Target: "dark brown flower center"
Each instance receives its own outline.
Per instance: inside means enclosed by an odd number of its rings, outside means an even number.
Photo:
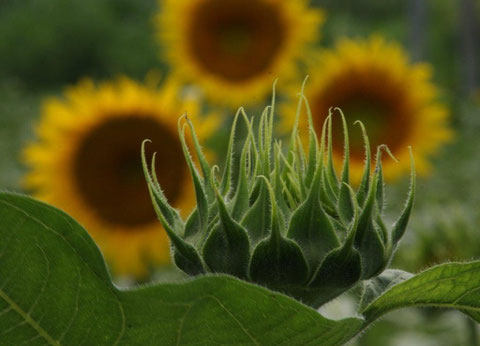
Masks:
[[[229,82],[242,82],[263,73],[268,73],[277,54],[283,45],[286,36],[284,21],[277,7],[272,4],[266,3],[260,0],[207,0],[198,2],[192,13],[187,34],[189,49],[192,58],[208,72]]]
[[[377,145],[386,144],[394,154],[401,145],[409,145],[403,141],[409,132],[410,126],[409,115],[411,108],[404,90],[387,78],[379,71],[367,71],[363,73],[353,71],[333,81],[327,86],[323,92],[312,97],[312,106],[314,114],[316,131],[320,133],[323,122],[328,112],[329,107],[333,106],[341,108],[345,115],[349,128],[350,150],[352,160],[360,161],[364,159],[364,144],[361,130],[352,124],[358,119],[365,125],[372,149],[376,150]],[[343,153],[343,131],[341,122],[338,118],[333,121],[333,130],[334,150],[339,153]]]
[[[151,157],[153,152],[157,152],[156,169],[159,181],[169,202],[174,205],[180,194],[184,177],[186,173],[182,150],[178,139],[171,130],[152,118],[132,117],[110,119],[99,125],[84,138],[76,153],[74,164],[75,181],[79,191],[84,199],[97,215],[106,221],[113,224],[126,227],[132,227],[144,225],[156,219],[142,168],[140,151],[142,140],[151,138],[152,144],[148,146],[147,157]]]

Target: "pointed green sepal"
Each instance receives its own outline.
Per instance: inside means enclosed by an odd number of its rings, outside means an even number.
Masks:
[[[278,218],[276,203],[273,203],[272,208],[271,232],[269,238],[261,241],[254,250],[250,264],[249,274],[252,281],[274,288],[280,288],[284,286],[295,285],[299,285],[305,282],[308,278],[308,266],[304,256],[300,248],[294,241],[284,238],[281,231],[283,220]],[[274,192],[267,180],[265,178],[265,183],[269,191],[271,200],[274,201]]]
[[[199,174],[194,164],[191,156],[189,152],[185,137],[185,125],[181,126],[182,116],[178,122],[178,130],[181,143],[185,158],[191,174],[193,181],[194,188],[197,206],[200,230],[204,233],[207,226],[208,220],[208,200],[207,195]]]
[[[156,156],[154,152],[151,165],[152,169],[152,173],[149,172],[148,165],[146,159],[146,155],[145,146],[147,142],[152,142],[149,140],[143,140],[141,148],[141,156],[143,171],[149,188],[151,193],[152,202],[157,206],[158,210],[162,215],[166,223],[174,230],[179,234],[183,234],[183,222],[177,210],[170,206],[160,186],[156,177],[155,166],[155,158]]]
[[[342,246],[330,252],[315,272],[308,286],[315,290],[316,294],[314,302],[317,307],[336,297],[355,285],[360,280],[362,271],[361,258],[359,253],[353,246],[354,241],[359,219],[358,206],[351,187],[344,183],[347,189],[351,191],[350,195],[352,199],[353,211],[353,219],[350,224],[346,238]]]
[[[288,205],[286,199],[284,195],[284,187],[283,182],[281,176],[281,170],[279,154],[281,150],[281,143],[277,141],[274,145],[274,171],[272,175],[273,177],[273,189],[275,194],[275,198],[279,211],[278,209],[279,214],[283,217],[284,222],[287,223],[290,219],[291,214],[291,210]],[[289,193],[286,190],[285,193]]]
[[[378,148],[376,160],[376,165],[375,170],[378,174],[377,186],[376,199],[376,203],[380,216],[383,212],[385,201],[385,190],[383,174],[382,159],[381,155],[382,149],[396,162],[399,162],[394,156],[386,145],[380,145]]]
[[[379,270],[384,267],[386,262],[385,257],[385,247],[377,229],[374,223],[374,218],[376,191],[378,184],[378,174],[375,172],[365,204],[360,214],[354,242],[355,248],[359,251],[362,258],[362,279],[367,279],[378,273]]]
[[[214,183],[211,183],[214,188],[219,216],[219,221],[214,227],[207,239],[203,248],[203,255],[205,262],[213,272],[224,273],[230,274],[242,278],[246,278],[250,256],[250,241],[246,230],[232,218],[228,211],[224,201],[220,195]]]
[[[303,93],[301,93],[301,97],[304,101],[307,112],[308,121],[309,127],[309,135],[308,158],[308,163],[306,172],[305,177],[305,183],[306,187],[311,187],[317,165],[318,155],[318,139],[315,130],[311,109],[308,101]],[[323,152],[320,158],[321,160],[323,157]]]
[[[416,183],[416,178],[415,165],[413,155],[411,148],[409,148],[410,153],[411,167],[411,176],[410,189],[409,193],[405,207],[400,216],[394,225],[392,229],[392,240],[393,248],[395,248],[403,235],[406,229],[411,212],[413,207],[415,195]]]
[[[359,205],[362,207],[368,194],[370,182],[371,158],[371,152],[369,140],[364,125],[361,121],[358,120],[353,123],[359,125],[361,129],[364,141],[365,153],[365,167],[361,182],[357,191],[357,200]]]
[[[197,248],[201,248],[202,245],[205,240],[205,236],[206,232],[202,230],[198,214],[198,210],[199,209],[195,208],[186,220],[185,225],[184,240],[192,244]]]
[[[326,173],[327,181],[335,196],[338,196],[339,190],[339,181],[336,174],[334,166],[333,157],[333,149],[332,118],[332,108],[330,108],[329,111],[327,126],[328,130],[327,139],[328,146],[327,151],[327,162]]]
[[[246,213],[240,224],[247,229],[249,235],[253,246],[269,235],[269,229],[271,222],[271,202],[268,190],[264,180],[257,177],[257,180],[259,192],[257,197],[254,203]]]
[[[228,204],[230,208],[233,220],[240,220],[244,216],[247,211],[249,207],[249,181],[247,173],[247,158],[251,150],[251,140],[249,136],[245,142],[242,151],[240,159],[239,174],[235,194],[232,199]],[[248,125],[250,129],[252,124],[248,123]]]
[[[270,238],[263,240],[258,244],[253,253],[250,266],[250,277],[252,281],[274,288],[279,288],[293,284],[303,284],[308,278],[308,266],[301,249],[294,241],[285,238],[275,231]]]
[[[328,254],[317,271],[314,275],[312,280],[308,285],[311,291],[316,293],[309,300],[308,304],[317,307],[333,299],[353,287],[361,279],[362,267],[360,253],[356,250],[347,246],[343,246],[334,250]]]
[[[299,207],[292,215],[287,232],[287,237],[298,243],[304,252],[309,263],[309,266],[313,268],[317,267],[327,253],[339,245],[338,240],[331,222],[323,209],[317,196],[312,196],[299,206]]]
[[[320,198],[324,205],[332,210],[335,217],[339,216],[337,211],[338,197],[329,181],[328,175],[329,163],[326,168],[324,164],[325,150],[325,143],[327,139],[326,131],[328,127],[331,120],[331,114],[325,120],[322,127],[322,132],[320,144],[319,159],[319,163],[321,166],[320,179],[321,183],[320,190]],[[329,160],[328,157],[331,153],[331,150],[329,155],[327,151],[327,160]]]
[[[327,254],[333,249],[339,246],[339,242],[332,224],[324,210],[319,196],[320,186],[320,177],[323,166],[319,160],[313,181],[312,186],[306,200],[304,201],[292,215],[287,233],[287,237],[297,242],[304,252],[309,264],[310,268],[316,268]]]
[[[221,182],[220,191],[223,196],[227,196],[229,194],[232,184],[232,176],[233,154],[233,150],[235,139],[235,135],[237,126],[237,122],[240,114],[243,110],[241,106],[237,112],[234,118],[231,128],[230,134],[227,151],[224,171]]]
[[[210,174],[211,174],[209,165],[203,152],[201,148],[200,143],[197,136],[193,125],[189,118],[185,114],[185,118],[191,133],[192,138],[196,156],[200,165],[203,176],[203,184],[207,197],[208,202],[211,203],[214,199],[214,194],[213,189],[210,185]]]
[[[351,191],[348,187],[350,180],[349,172],[350,170],[350,166],[349,162],[350,158],[349,142],[348,129],[345,117],[343,113],[340,108],[334,108],[339,112],[341,116],[342,123],[344,135],[344,160],[342,174],[342,183],[339,190],[338,204],[337,206],[339,215],[342,221],[346,224],[350,223],[353,217],[354,212],[353,208]]]
[[[152,198],[155,211],[171,242],[174,248],[174,259],[177,266],[186,273],[190,275],[197,275],[205,272],[204,266],[199,254],[195,248],[184,240],[171,228],[155,200],[153,195],[154,193],[151,187],[149,185],[149,191]]]

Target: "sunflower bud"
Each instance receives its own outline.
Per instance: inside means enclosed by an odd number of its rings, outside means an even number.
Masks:
[[[221,178],[217,177],[218,166],[210,167],[201,149],[192,124],[186,116],[179,119],[179,135],[194,184],[197,206],[184,222],[177,211],[170,206],[156,179],[154,156],[150,172],[147,166],[144,146],[142,152],[144,170],[156,212],[171,241],[174,261],[179,268],[190,275],[209,273],[226,273],[287,294],[313,307],[318,307],[350,289],[359,282],[379,275],[388,265],[395,249],[406,228],[414,200],[415,175],[412,158],[411,188],[404,209],[389,231],[382,220],[384,204],[384,188],[381,159],[382,150],[390,153],[384,145],[377,148],[375,170],[370,173],[371,157],[368,138],[362,124],[358,123],[364,138],[366,157],[363,178],[355,191],[349,184],[349,146],[347,125],[342,112],[337,109],[343,123],[345,155],[341,175],[337,176],[332,159],[332,109],[324,124],[319,142],[315,131],[308,103],[302,92],[288,150],[283,151],[280,142],[273,139],[274,102],[263,111],[257,131],[253,132],[253,121],[240,109],[233,122],[224,170]],[[309,140],[307,153],[298,133],[299,117],[304,104],[306,108],[309,122]],[[244,121],[248,130],[239,156],[234,161],[234,139],[239,118]],[[198,170],[186,144],[185,134],[187,127],[191,133]]]

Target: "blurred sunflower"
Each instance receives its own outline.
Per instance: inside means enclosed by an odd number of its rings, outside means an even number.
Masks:
[[[181,112],[188,110],[189,117],[195,119],[198,112],[198,106],[194,100],[181,104],[177,101],[177,88],[169,82],[159,91],[153,86],[140,85],[126,78],[122,78],[117,81],[102,84],[97,87],[88,79],[66,90],[64,100],[50,99],[44,103],[41,121],[37,128],[38,141],[29,145],[24,152],[25,161],[32,168],[25,178],[26,187],[32,190],[38,198],[64,209],[86,227],[101,248],[114,273],[142,278],[148,274],[149,264],[166,264],[169,260],[169,246],[165,233],[159,228],[142,170],[140,151],[142,141],[147,138],[153,141],[148,147],[150,153],[157,152],[157,175],[168,199],[184,213],[189,212],[195,203],[192,185],[177,132],[177,121]],[[196,126],[205,137],[216,126],[214,117],[207,117]]]
[[[250,104],[270,92],[273,80],[277,77],[284,81],[296,75],[299,64],[310,56],[308,50],[314,48],[310,45],[317,40],[319,28],[324,19],[323,11],[307,7],[309,0],[158,0],[161,8],[155,19],[158,40],[163,44],[167,60],[179,78],[186,82],[192,82],[201,87],[212,100],[235,107]]]
[[[347,119],[348,124],[351,128],[356,120],[362,121],[366,127],[372,148],[376,148],[379,144],[386,144],[399,161],[397,164],[391,158],[385,158],[383,167],[386,179],[394,179],[410,170],[408,145],[413,147],[417,172],[425,175],[429,170],[428,156],[436,152],[441,145],[452,138],[452,132],[448,125],[448,109],[438,101],[439,92],[431,81],[431,67],[427,64],[410,64],[406,54],[400,45],[386,42],[383,38],[375,36],[367,40],[356,41],[349,39],[343,39],[338,42],[334,50],[327,50],[320,54],[320,61],[311,71],[312,82],[306,93],[311,107],[316,129],[320,129],[332,106],[341,108]],[[363,173],[364,157],[363,138],[360,130],[350,131],[351,177],[353,182],[359,182]],[[283,110],[282,127],[291,127],[294,120],[295,109],[290,107]],[[333,142],[336,163],[340,165],[343,158],[343,142]],[[341,133],[341,122],[336,120],[333,130]]]

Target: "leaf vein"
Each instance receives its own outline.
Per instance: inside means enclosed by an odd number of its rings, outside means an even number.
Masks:
[[[51,336],[39,325],[19,306],[2,290],[0,288],[0,297],[4,299],[24,320],[24,322],[29,324],[33,328],[51,345],[60,346],[60,344]]]
[[[180,324],[178,329],[177,336],[176,344],[177,346],[180,345],[181,335],[183,327],[184,322],[191,309],[193,305],[189,305],[184,314],[180,320]]]
[[[250,333],[236,317],[230,310],[226,308],[218,298],[212,295],[207,295],[209,296],[205,296],[205,298],[211,298],[217,302],[221,307],[223,309],[228,313],[239,326],[242,330],[255,344],[260,346],[261,345]]]

